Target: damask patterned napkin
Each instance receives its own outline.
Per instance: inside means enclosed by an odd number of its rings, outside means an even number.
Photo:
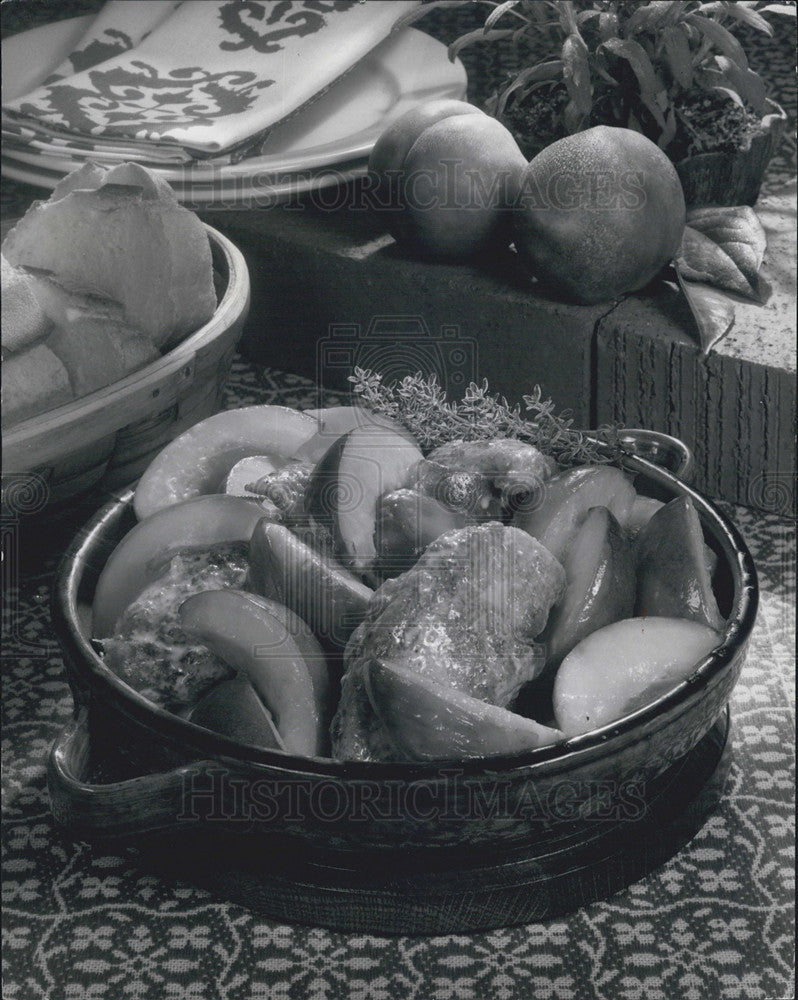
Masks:
[[[70,156],[102,158],[104,153],[155,163],[187,163],[196,158],[241,157],[274,126],[319,94],[387,36],[396,20],[420,1],[411,0],[185,0],[135,47],[78,73],[38,88],[3,107],[3,136],[7,141],[66,151]]]
[[[94,19],[69,56],[50,73],[43,84],[47,85],[63,78],[85,70],[135,47],[156,27],[172,14],[179,5],[180,0],[108,0]]]

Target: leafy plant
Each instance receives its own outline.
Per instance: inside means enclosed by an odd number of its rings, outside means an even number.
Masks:
[[[356,367],[349,379],[360,405],[400,423],[410,432],[425,452],[454,440],[474,441],[502,437],[515,438],[532,444],[564,465],[609,462],[620,454],[616,427],[603,427],[589,435],[573,428],[571,418],[564,413],[556,413],[553,401],[544,398],[539,385],[523,397],[524,411],[517,405],[511,407],[503,396],[489,394],[487,381],[469,384],[461,401],[450,401],[434,375],[425,377],[420,372],[386,384],[381,373]]]
[[[530,95],[544,89],[563,93],[562,125],[564,134],[573,134],[599,122],[637,129],[666,150],[681,130],[688,134],[695,129],[683,111],[685,95],[722,95],[761,119],[766,110],[766,88],[761,78],[750,68],[744,49],[734,33],[735,26],[746,25],[770,37],[774,32],[765,14],[796,15],[795,5],[724,0],[703,3],[698,0],[655,0],[651,2],[560,0],[477,0],[491,8],[482,27],[460,37],[448,48],[451,59],[468,46],[508,39],[523,59],[525,52],[538,51],[542,40],[548,51],[542,59],[525,66],[492,97],[486,110],[502,120],[511,103],[517,107]],[[436,8],[470,5],[471,0],[433,0],[404,18],[405,25]]]

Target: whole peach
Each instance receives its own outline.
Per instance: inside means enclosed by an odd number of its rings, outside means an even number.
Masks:
[[[630,129],[599,126],[554,142],[534,157],[522,174],[514,215],[515,245],[528,270],[557,294],[582,304],[608,300],[644,287],[675,254],[680,245],[685,223],[685,201],[676,169],[666,155],[649,139]]]
[[[394,179],[401,170],[408,152],[421,133],[428,127],[445,118],[461,115],[484,115],[477,107],[466,102],[452,99],[440,99],[415,106],[406,112],[383,131],[372,149],[368,166],[378,182],[385,178]]]
[[[387,129],[375,145],[369,163],[375,208],[382,213],[393,237],[425,257],[456,259],[465,257],[503,238],[510,243],[510,210],[517,191],[517,180],[526,162],[509,130],[471,105],[456,101],[437,101],[411,110]]]

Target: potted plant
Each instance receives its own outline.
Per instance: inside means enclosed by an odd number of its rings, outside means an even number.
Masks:
[[[511,0],[503,3],[481,0],[489,9],[483,26],[460,36],[449,48],[451,59],[467,46],[494,42],[513,47],[520,69],[510,74],[487,103],[486,109],[508,127],[529,159],[555,140],[601,123],[635,129],[656,142],[677,166],[688,205],[739,205],[755,203],[766,168],[784,130],[787,115],[766,93],[764,81],[750,68],[746,54],[733,29],[742,24],[771,37],[773,30],[766,14],[796,14],[794,5],[686,0],[641,3],[624,0]],[[432,1],[408,15],[405,24],[436,7],[456,8],[459,3]]]

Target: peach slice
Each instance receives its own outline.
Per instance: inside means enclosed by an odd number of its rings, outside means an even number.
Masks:
[[[556,743],[564,738],[563,733],[507,710],[477,699],[453,688],[445,687],[394,662],[372,660],[365,671],[366,689],[373,708],[392,742],[400,753],[410,759],[429,759],[479,757],[494,754],[507,754]]]
[[[270,457],[263,455],[253,455],[242,459],[233,465],[225,479],[223,492],[230,495],[252,497],[256,495],[254,490],[247,488],[256,485],[260,480],[276,471],[274,462]]]
[[[632,509],[626,528],[630,538],[633,543],[637,542],[643,530],[654,515],[665,506],[664,502],[642,495],[638,495],[635,500]],[[718,556],[709,546],[703,543],[703,556],[710,579],[712,578],[717,567]]]
[[[226,411],[214,415],[194,425],[167,445],[152,461],[140,479],[135,491],[134,509],[139,521],[162,509],[187,498],[223,491],[226,475],[236,463],[247,456],[266,455],[278,467],[294,457],[296,450],[318,430],[318,422],[313,418],[292,408],[267,404]]]
[[[553,609],[541,640],[546,643],[548,648],[547,671],[557,666],[577,643],[594,631],[617,620],[630,617],[634,610],[635,590],[634,562],[630,544],[612,513],[605,507],[591,508],[563,560],[567,583],[565,597]]]
[[[632,509],[636,494],[631,482],[621,470],[607,465],[595,465],[570,469],[548,480],[544,485],[542,502],[529,510],[519,509],[512,523],[540,541],[557,559],[562,559],[591,507],[602,506],[608,508],[621,525],[625,527]]]
[[[328,450],[315,468],[306,493],[306,505],[309,512],[318,523],[328,528],[333,538],[336,554],[348,568],[361,573],[371,573],[377,558],[375,539],[378,500],[384,494],[405,486],[422,455],[417,445],[407,433],[377,425],[369,425],[356,428],[339,438]]]
[[[373,591],[345,569],[312,548],[283,525],[264,519],[256,527],[250,543],[250,586],[264,596],[282,603],[310,625],[317,638],[325,645],[342,648],[353,630],[363,619]]]
[[[395,575],[412,565],[429,544],[446,531],[466,526],[471,521],[466,513],[449,509],[435,498],[416,489],[403,488],[383,495],[379,500],[377,521],[376,540],[380,555],[380,570],[389,575]]]
[[[391,428],[405,434],[400,425],[390,419],[358,406],[336,406],[327,408],[302,411],[307,415],[317,420],[318,428],[315,434],[298,449],[295,456],[297,459],[314,463],[318,462],[332,445],[343,435],[360,427],[377,425]]]
[[[711,585],[711,573],[699,517],[691,498],[685,495],[674,499],[655,513],[640,534],[637,545],[638,563],[638,586],[637,605],[641,614],[682,618],[703,623],[714,629],[722,629],[723,621]]]
[[[634,500],[627,524],[627,529],[631,538],[635,539],[650,520],[653,515],[665,505],[662,501],[647,496],[637,495]]]
[[[241,591],[279,623],[288,631],[304,659],[309,671],[316,703],[323,721],[328,722],[334,706],[331,702],[330,689],[330,677],[327,659],[307,622],[280,602],[255,594]]]
[[[554,714],[558,727],[570,736],[582,734],[614,722],[654,701],[691,675],[700,663],[721,641],[719,633],[704,624],[668,617],[627,618],[599,629],[580,642],[564,659],[556,675],[553,692]]]
[[[269,713],[257,695],[248,679],[237,675],[218,684],[200,700],[189,715],[189,721],[238,741],[260,747],[286,749]]]
[[[136,525],[120,542],[112,552],[100,575],[95,591],[93,606],[93,630],[95,638],[105,638],[112,635],[119,617],[144,589],[161,575],[171,554],[181,548],[209,546],[226,542],[249,542],[256,525],[265,515],[257,501],[219,494],[194,498],[164,509]]]
[[[230,589],[204,592],[193,595],[182,604],[180,610],[181,625],[187,634],[208,646],[213,652],[248,679],[257,695],[271,715],[288,753],[312,756],[322,753],[325,747],[325,719],[328,713],[326,675],[317,669],[324,661],[323,653],[313,638],[307,625],[294,616],[289,617],[272,602],[244,592]],[[316,661],[312,670],[310,660]]]

